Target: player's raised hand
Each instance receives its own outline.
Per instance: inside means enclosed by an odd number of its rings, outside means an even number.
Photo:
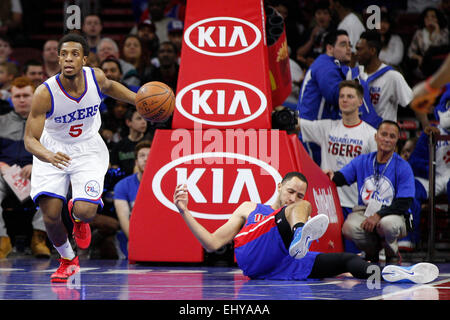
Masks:
[[[177,186],[174,193],[173,201],[180,213],[185,213],[183,212],[187,210],[188,200],[188,192],[187,185],[185,184],[179,184],[181,185],[177,185]]]

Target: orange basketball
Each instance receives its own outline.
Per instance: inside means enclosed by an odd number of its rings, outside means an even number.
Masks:
[[[148,121],[157,122],[164,122],[172,115],[175,103],[175,97],[171,88],[162,82],[154,81],[145,84],[139,89],[136,95],[135,102],[136,108],[140,115]]]

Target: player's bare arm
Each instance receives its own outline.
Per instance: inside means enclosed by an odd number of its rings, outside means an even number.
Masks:
[[[215,251],[231,241],[240,230],[245,223],[248,216],[256,207],[256,204],[251,202],[244,202],[233,212],[230,218],[227,222],[212,233],[207,230],[198,222],[194,218],[189,211],[188,206],[188,193],[186,185],[178,185],[175,190],[174,195],[174,203],[177,207],[187,225],[191,231],[205,249],[206,251],[211,252]]]
[[[130,90],[122,84],[116,81],[107,78],[102,70],[98,68],[94,68],[95,75],[96,79],[101,91],[111,97],[118,100],[134,105],[135,101],[136,93]]]
[[[51,163],[51,164],[60,169],[68,166],[71,159],[69,156],[61,152],[52,152],[44,147],[40,142],[41,135],[43,131],[47,112],[51,111],[51,97],[47,88],[42,83],[36,90],[33,97],[30,113],[27,120],[25,129],[24,142],[26,150],[28,151],[42,161]]]
[[[114,207],[115,207],[120,226],[122,230],[129,239],[129,227],[130,207],[128,203],[128,201],[119,199],[114,199]]]

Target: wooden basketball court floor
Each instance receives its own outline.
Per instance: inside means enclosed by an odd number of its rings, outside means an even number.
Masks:
[[[0,259],[0,300],[20,300],[100,300],[104,301],[127,300],[194,300],[198,301],[227,300],[237,301],[242,300],[252,301],[275,300],[450,300],[450,263],[436,263],[440,270],[440,276],[430,284],[413,284],[401,283],[395,284],[383,282],[360,280],[344,276],[320,280],[296,281],[273,281],[251,280],[244,276],[238,268],[230,267],[209,267],[189,265],[177,266],[155,266],[139,263],[131,264],[126,260],[80,260],[81,272],[75,275],[65,284],[51,284],[49,278],[59,265],[55,259],[45,260],[29,258]]]

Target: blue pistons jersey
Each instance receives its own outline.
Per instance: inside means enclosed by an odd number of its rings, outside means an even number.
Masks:
[[[292,280],[305,280],[311,272],[316,256],[320,253],[316,252],[308,252],[304,258],[298,260],[291,257],[283,242],[277,226],[276,215],[282,208],[275,211],[268,205],[261,204],[257,204],[256,209],[248,216],[246,224],[234,238],[236,260],[245,275],[253,279]]]

